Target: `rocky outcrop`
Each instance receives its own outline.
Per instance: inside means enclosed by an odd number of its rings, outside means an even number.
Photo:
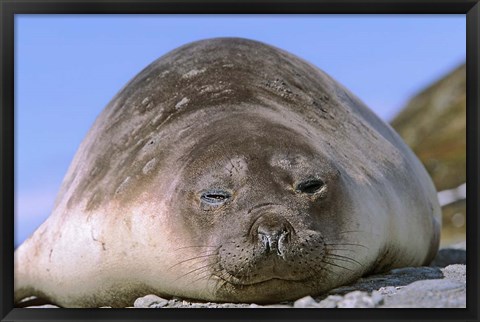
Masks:
[[[447,75],[411,99],[407,105],[391,122],[392,126],[413,150],[423,163],[431,176],[438,191],[455,188],[462,184],[466,181],[466,68],[464,63]]]

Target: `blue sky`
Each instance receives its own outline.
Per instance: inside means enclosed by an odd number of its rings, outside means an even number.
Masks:
[[[352,91],[385,120],[391,120],[412,95],[465,61],[466,47],[465,15],[248,15],[202,15],[16,15],[15,20],[15,244],[21,243],[49,215],[58,189],[77,148],[97,116],[115,94],[137,73],[160,56],[185,43],[205,38],[235,36],[259,40],[286,50],[312,63],[332,76]]]

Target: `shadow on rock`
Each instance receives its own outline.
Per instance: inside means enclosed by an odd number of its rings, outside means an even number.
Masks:
[[[358,291],[371,292],[378,289],[388,287],[399,287],[407,285],[420,280],[441,279],[444,277],[443,273],[439,267],[408,267],[406,268],[402,268],[394,269],[385,274],[373,275],[361,278],[354,283],[347,286],[343,286],[332,290],[326,295],[342,295],[354,291]]]
[[[462,264],[466,265],[466,250],[462,249],[447,248],[439,250],[438,254],[430,265],[430,267],[441,267],[443,268],[450,265],[457,264]]]

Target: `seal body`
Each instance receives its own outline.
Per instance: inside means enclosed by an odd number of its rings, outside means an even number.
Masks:
[[[66,175],[51,215],[15,253],[15,301],[33,294],[65,307],[131,306],[135,298],[149,294],[213,301],[270,303],[323,293],[367,274],[404,266],[416,266],[429,263],[439,247],[440,211],[433,183],[420,162],[394,131],[346,89],[314,66],[284,51],[255,41],[233,38],[219,38],[191,43],[172,51],[145,68],[117,94],[100,115],[82,143]]]

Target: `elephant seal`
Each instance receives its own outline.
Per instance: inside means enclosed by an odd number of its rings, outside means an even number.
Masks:
[[[152,294],[210,301],[270,303],[318,294],[352,281],[364,275],[397,267],[422,265],[430,262],[439,247],[440,210],[433,184],[420,162],[394,131],[346,89],[314,66],[284,51],[255,41],[233,38],[219,38],[191,43],[172,51],[145,68],[117,94],[100,115],[80,146],[62,184],[52,214],[15,253],[15,301],[32,294],[64,307],[130,306],[136,297]]]

